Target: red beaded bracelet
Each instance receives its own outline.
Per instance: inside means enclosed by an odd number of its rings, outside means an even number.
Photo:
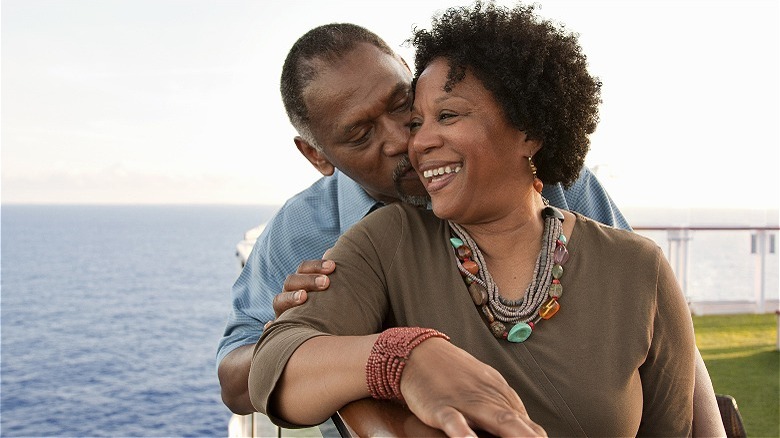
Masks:
[[[385,330],[379,336],[373,346],[366,365],[366,379],[369,391],[372,397],[378,399],[393,399],[402,401],[403,397],[400,390],[401,375],[406,361],[414,348],[424,341],[432,337],[438,337],[449,341],[449,337],[445,334],[433,329],[416,327],[397,327]]]

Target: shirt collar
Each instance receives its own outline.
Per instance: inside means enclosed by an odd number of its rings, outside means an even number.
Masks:
[[[365,190],[357,183],[341,172],[337,170],[335,175],[338,185],[338,204],[340,228],[340,232],[343,233],[353,225],[363,218],[377,202],[377,201],[367,194]]]

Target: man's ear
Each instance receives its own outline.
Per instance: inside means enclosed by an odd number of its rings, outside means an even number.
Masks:
[[[297,135],[294,139],[296,146],[301,153],[322,175],[329,176],[333,174],[335,170],[335,168],[323,153],[301,137]]]

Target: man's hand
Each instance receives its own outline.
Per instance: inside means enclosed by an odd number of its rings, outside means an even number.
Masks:
[[[334,271],[335,267],[335,262],[328,260],[308,260],[302,262],[295,273],[287,276],[283,286],[283,291],[274,298],[273,303],[273,308],[277,319],[285,311],[302,304],[307,300],[307,293],[321,291],[327,289],[329,285],[329,280],[328,275]]]

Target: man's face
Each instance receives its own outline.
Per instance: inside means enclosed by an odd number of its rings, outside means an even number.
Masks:
[[[394,171],[397,175],[398,190],[411,195],[426,195],[421,182],[410,166],[401,171],[395,170],[406,162],[405,157],[409,135],[409,121],[412,102],[411,73],[399,58],[386,54],[371,44],[361,43],[349,53],[334,62],[322,63],[322,69],[316,78],[304,91],[304,98],[310,113],[312,133],[322,147],[322,155],[334,166],[361,185],[373,198],[385,202],[398,201],[399,195],[393,180]]]

